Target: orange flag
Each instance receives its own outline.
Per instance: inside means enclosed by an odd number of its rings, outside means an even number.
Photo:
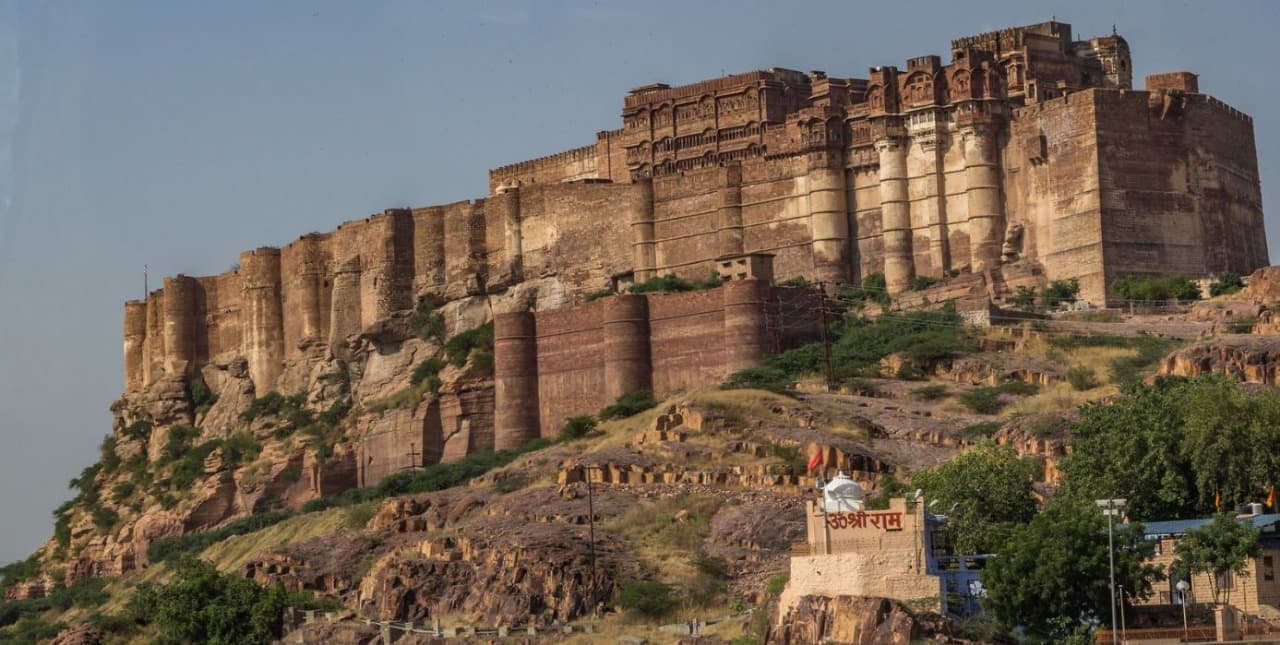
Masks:
[[[1221,501],[1220,497],[1220,493],[1215,486],[1215,497],[1214,502],[1216,510],[1220,511],[1220,505]]]
[[[823,462],[822,453],[820,449],[813,454],[807,466],[807,470],[811,472],[821,465]]]
[[[1272,485],[1269,490],[1269,493],[1266,500],[1266,506],[1273,509],[1275,508],[1276,498],[1276,490],[1274,485]]]

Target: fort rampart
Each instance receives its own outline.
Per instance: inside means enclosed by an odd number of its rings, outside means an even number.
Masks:
[[[391,209],[285,245],[243,253],[237,269],[212,277],[173,276],[142,302],[126,302],[124,328],[125,390],[142,391],[165,376],[186,377],[207,364],[245,357],[257,395],[280,388],[283,379],[318,361],[347,355],[354,339],[425,298],[480,310],[448,319],[450,333],[498,315],[496,429],[456,426],[489,403],[475,393],[438,403],[440,454],[495,442],[502,445],[557,431],[565,415],[596,410],[629,388],[652,387],[658,394],[706,384],[759,357],[761,324],[745,322],[752,306],[732,299],[755,288],[732,284],[720,290],[662,297],[618,296],[560,312],[594,293],[668,274],[700,279],[719,269],[724,258],[769,254],[776,277],[852,285],[882,273],[890,293],[906,296],[918,278],[982,277],[986,297],[998,301],[1013,291],[1010,273],[1035,281],[1077,279],[1084,299],[1102,304],[1114,279],[1127,274],[1246,274],[1268,263],[1252,120],[1199,89],[1199,78],[1187,71],[1153,75],[1144,90],[1134,90],[1128,44],[1118,34],[1074,41],[1070,25],[1053,21],[953,40],[949,64],[933,54],[911,58],[904,67],[872,66],[864,79],[771,68],[675,87],[655,83],[634,89],[622,101],[621,128],[597,132],[594,144],[492,170],[486,198],[427,207]]]
[[[533,438],[557,436],[568,417],[594,413],[625,394],[645,388],[660,398],[722,381],[731,373],[755,365],[765,355],[803,339],[812,339],[817,333],[819,305],[815,290],[773,286],[763,279],[730,280],[719,288],[685,293],[654,295],[618,295],[579,306],[544,312],[515,312],[495,315],[495,444],[498,449],[514,448]]]

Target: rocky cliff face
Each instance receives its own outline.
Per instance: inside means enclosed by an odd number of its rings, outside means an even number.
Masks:
[[[112,405],[113,427],[102,446],[100,461],[72,481],[79,494],[59,511],[56,534],[40,551],[46,576],[10,590],[11,596],[35,595],[55,581],[68,584],[85,577],[121,574],[146,566],[148,546],[165,537],[208,530],[239,517],[279,509],[297,509],[310,500],[333,495],[407,467],[457,459],[491,441],[492,413],[484,403],[492,398],[491,336],[483,333],[491,317],[493,304],[488,297],[472,297],[423,312],[397,312],[350,337],[338,352],[319,348],[284,366],[278,392],[255,391],[249,361],[243,357],[210,362],[191,377],[163,375],[144,389],[129,391]],[[443,331],[471,340],[446,351]],[[439,331],[424,333],[424,321],[413,317],[430,317]],[[445,427],[466,427],[466,433],[445,434]]]
[[[887,599],[855,596],[802,596],[791,609],[781,612],[776,604],[766,642],[783,645],[811,643],[831,643],[839,645],[907,645],[917,638],[933,631],[940,619],[921,619],[899,603]]]
[[[1214,374],[1226,376],[1243,382],[1274,385],[1280,382],[1280,337],[1272,335],[1227,335],[1208,341],[1200,342],[1172,353],[1163,360],[1159,370],[1160,375],[1191,376]]]

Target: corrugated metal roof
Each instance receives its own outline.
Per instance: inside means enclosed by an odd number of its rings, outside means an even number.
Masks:
[[[1200,519],[1176,520],[1149,522],[1144,524],[1144,533],[1148,538],[1170,535],[1175,536],[1185,534],[1188,530],[1201,527],[1212,522],[1214,518],[1202,518]],[[1280,522],[1280,514],[1265,514],[1237,519],[1241,522],[1249,522],[1255,527],[1271,531],[1275,530],[1274,525]]]

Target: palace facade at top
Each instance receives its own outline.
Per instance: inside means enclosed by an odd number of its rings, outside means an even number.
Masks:
[[[601,242],[627,248],[637,279],[668,272],[705,276],[716,256],[755,252],[774,253],[776,274],[850,283],[883,272],[891,292],[907,289],[915,276],[939,277],[948,272],[985,272],[1022,258],[1038,262],[1048,279],[1078,278],[1085,298],[1101,304],[1110,281],[1127,274],[1178,274],[1200,276],[1226,271],[1247,274],[1268,263],[1251,118],[1199,90],[1196,75],[1184,71],[1148,76],[1144,89],[1133,89],[1130,46],[1117,34],[1076,41],[1070,25],[1054,21],[953,40],[948,63],[935,54],[912,58],[904,67],[872,67],[864,79],[772,68],[675,87],[657,83],[636,88],[624,98],[621,129],[597,133],[596,144],[491,171],[491,192],[569,181],[608,181],[618,185],[643,185],[643,208],[626,214],[631,228],[626,239]],[[609,207],[579,212],[581,218],[619,217],[624,214]]]

